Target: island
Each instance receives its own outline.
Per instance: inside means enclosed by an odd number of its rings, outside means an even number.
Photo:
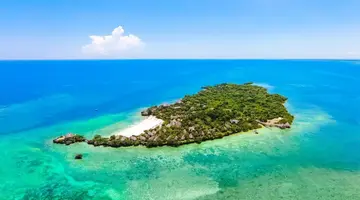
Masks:
[[[108,137],[104,137],[97,135],[88,141],[81,136],[74,134],[66,136],[61,136],[55,139],[53,143],[70,144],[86,141],[90,145],[98,146],[121,147],[142,145],[147,147],[172,146],[176,147],[182,145],[192,143],[200,143],[204,141],[218,139],[230,135],[254,130],[257,135],[256,130],[263,127],[274,127],[282,129],[289,129],[295,117],[289,113],[284,105],[287,100],[287,98],[278,94],[269,94],[266,88],[251,83],[239,84],[231,84],[226,83],[213,86],[203,87],[198,93],[191,95],[187,95],[183,98],[172,104],[164,104],[157,106],[153,106],[141,112],[141,116],[157,120],[158,124],[156,126],[137,134],[131,136],[115,135]]]

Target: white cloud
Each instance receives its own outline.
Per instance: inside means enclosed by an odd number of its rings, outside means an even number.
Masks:
[[[86,45],[82,47],[82,52],[87,55],[94,56],[117,57],[122,57],[131,55],[141,48],[144,44],[140,38],[136,36],[131,34],[127,35],[124,35],[124,30],[122,26],[119,26],[112,31],[111,35],[99,36],[95,35],[89,36],[92,41],[91,44]]]

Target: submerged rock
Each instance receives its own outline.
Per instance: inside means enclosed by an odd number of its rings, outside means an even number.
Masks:
[[[75,159],[82,159],[83,155],[81,154],[77,154],[76,156],[75,154]]]

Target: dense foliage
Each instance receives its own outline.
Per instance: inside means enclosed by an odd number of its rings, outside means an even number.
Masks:
[[[170,105],[153,106],[142,112],[142,116],[155,116],[160,119],[164,120],[163,125],[152,130],[148,130],[138,136],[133,136],[129,138],[120,136],[113,136],[109,138],[104,138],[99,135],[95,136],[93,140],[87,142],[96,146],[100,145],[118,147],[122,146],[143,145],[150,147],[166,145],[172,146],[176,146],[189,143],[200,142],[217,138],[221,138],[228,135],[260,128],[259,121],[265,122],[269,120],[281,117],[282,119],[278,123],[286,123],[291,124],[294,118],[287,110],[284,105],[287,98],[277,94],[269,94],[265,88],[248,83],[242,85],[232,84],[222,84],[214,86],[203,87],[201,91],[194,95],[187,95],[182,100]]]
[[[53,140],[54,143],[63,144],[69,145],[72,144],[80,142],[82,142],[86,141],[85,137],[77,134],[68,134],[64,136],[61,136]]]

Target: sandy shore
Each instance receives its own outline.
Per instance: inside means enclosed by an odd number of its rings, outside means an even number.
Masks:
[[[139,135],[145,131],[159,126],[163,124],[163,120],[159,119],[154,116],[150,116],[148,117],[142,121],[136,124],[132,125],[125,129],[114,133],[114,135],[120,135],[124,136],[129,137],[134,135],[135,136]]]

